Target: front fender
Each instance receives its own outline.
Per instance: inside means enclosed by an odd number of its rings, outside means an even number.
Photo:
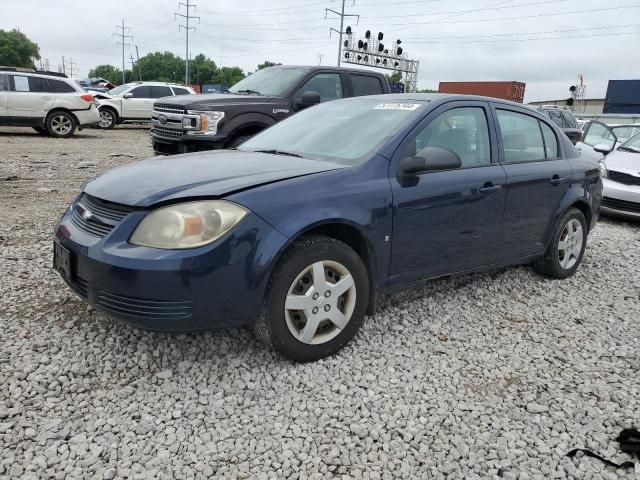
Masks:
[[[257,112],[251,112],[249,113],[245,113],[235,116],[223,125],[221,133],[227,138],[231,138],[237,132],[248,127],[259,127],[266,128],[276,123],[276,120],[268,115]]]

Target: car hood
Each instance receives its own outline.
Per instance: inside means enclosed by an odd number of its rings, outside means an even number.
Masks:
[[[635,176],[640,176],[640,153],[635,153],[618,150],[615,150],[605,158],[605,164],[608,169],[619,171],[631,174]]]
[[[191,109],[205,109],[216,106],[227,105],[266,103],[273,103],[282,100],[277,97],[269,97],[267,96],[224,93],[222,94],[208,94],[186,95],[181,95],[163,98],[156,101],[162,103],[181,106]]]
[[[338,169],[344,167],[334,163],[280,155],[232,150],[209,152],[199,152],[167,157],[158,157],[113,169],[87,183],[84,189],[86,193],[104,200],[126,205],[146,207],[161,202],[196,197],[221,197],[240,191],[266,184],[306,175]]]

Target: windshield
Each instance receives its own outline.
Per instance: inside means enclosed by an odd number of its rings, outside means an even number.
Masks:
[[[640,124],[636,126],[632,125],[624,126],[612,127],[613,132],[620,143],[625,142],[633,136],[640,132]]]
[[[264,68],[250,75],[230,88],[228,92],[235,93],[244,93],[257,94],[267,96],[282,96],[296,84],[297,84],[308,71],[306,68]]]
[[[303,111],[271,127],[244,143],[239,149],[249,151],[278,151],[313,159],[326,160],[346,165],[356,165],[367,159],[368,155],[395,133],[425,102],[410,100],[405,103],[396,102],[386,103],[378,99],[359,99],[330,101]]]
[[[640,153],[640,133],[638,133],[620,146],[618,149],[620,150],[633,152],[636,153]]]
[[[131,85],[126,84],[116,87],[108,92],[110,95],[115,96],[121,95],[123,93],[131,87]]]

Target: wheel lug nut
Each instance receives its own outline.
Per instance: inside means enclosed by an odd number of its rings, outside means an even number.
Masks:
[[[331,293],[328,289],[326,292],[325,290],[324,296],[327,298],[331,296]]]
[[[325,305],[324,309],[326,312],[330,311],[331,308],[330,305]]]
[[[319,298],[319,294],[317,292],[313,294],[312,298],[315,300],[317,300]]]
[[[318,307],[314,307],[312,310],[313,315],[314,314],[317,314],[318,312]]]

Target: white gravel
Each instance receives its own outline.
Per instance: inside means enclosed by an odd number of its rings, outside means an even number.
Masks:
[[[560,478],[593,479],[634,478],[632,472],[615,471],[590,458],[566,459],[565,452],[584,445],[616,461],[630,460],[613,441],[621,428],[640,425],[640,226],[613,220],[601,222],[590,238],[585,261],[575,277],[565,281],[549,281],[524,268],[433,283],[420,290],[386,298],[375,318],[368,319],[356,340],[335,357],[313,364],[295,365],[266,350],[246,330],[200,335],[176,335],[142,332],[114,322],[80,302],[50,268],[52,225],[83,182],[103,170],[151,154],[145,129],[102,131],[86,130],[70,141],[48,139],[0,129],[0,210],[3,219],[0,228],[0,478],[203,478],[381,479],[502,478],[513,480]]]

